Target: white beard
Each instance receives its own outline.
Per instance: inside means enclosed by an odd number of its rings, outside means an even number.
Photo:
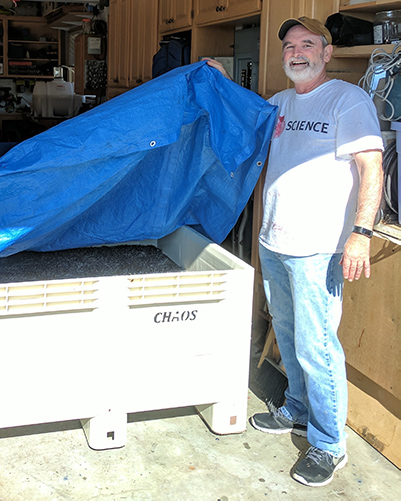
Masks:
[[[289,78],[295,83],[304,83],[310,81],[321,72],[324,68],[325,64],[323,58],[318,62],[312,64],[307,58],[292,58],[286,63],[283,62],[283,68],[288,78]],[[309,64],[302,69],[292,67],[290,63],[294,61],[305,61]]]

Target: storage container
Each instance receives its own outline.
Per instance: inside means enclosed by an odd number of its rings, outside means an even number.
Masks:
[[[374,44],[388,44],[395,43],[401,40],[401,10],[393,10],[389,11],[383,11],[375,13],[373,32],[374,30]]]
[[[74,93],[74,83],[65,81],[63,78],[56,78],[47,82],[41,81],[36,81],[32,96],[32,103],[33,113],[35,117],[45,117],[68,118],[75,116],[78,112],[82,103],[83,96]]]
[[[0,284],[0,334],[2,353],[0,376],[2,383],[2,409],[0,415],[0,428],[81,419],[90,447],[102,449],[124,446],[126,439],[127,414],[160,409],[195,406],[212,430],[218,434],[239,433],[246,429],[253,284],[253,268],[190,228],[184,226],[172,234],[152,243],[182,268],[182,272],[175,273],[85,278]]]

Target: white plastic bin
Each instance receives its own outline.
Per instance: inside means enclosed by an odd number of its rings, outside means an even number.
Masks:
[[[153,243],[185,271],[174,273],[137,275],[5,284],[0,284],[0,334],[2,353],[0,375],[2,382],[2,411],[0,415],[0,428],[42,423],[81,419],[91,448],[104,449],[123,446],[126,440],[127,413],[195,405],[213,431],[219,434],[238,433],[246,430],[253,285],[253,268],[191,229],[184,226],[172,234]]]

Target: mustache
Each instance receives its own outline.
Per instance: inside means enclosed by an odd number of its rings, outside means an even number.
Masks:
[[[298,62],[303,61],[308,63],[310,62],[308,58],[304,56],[300,56],[298,57],[292,57],[287,61],[289,65],[290,64],[293,62]]]

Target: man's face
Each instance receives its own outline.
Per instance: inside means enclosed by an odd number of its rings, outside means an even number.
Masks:
[[[313,80],[325,71],[325,65],[330,60],[330,56],[324,47],[321,37],[312,33],[301,25],[296,25],[288,30],[283,40],[282,59],[283,68],[287,76],[295,83],[306,83]]]

